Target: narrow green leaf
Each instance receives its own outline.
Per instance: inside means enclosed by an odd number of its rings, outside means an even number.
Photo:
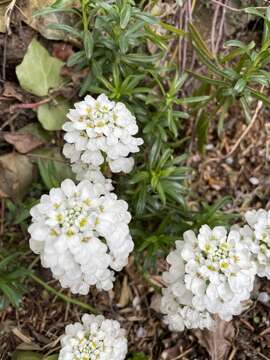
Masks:
[[[126,3],[122,9],[121,8],[120,17],[120,25],[121,29],[125,29],[127,26],[130,20],[131,16],[131,8],[130,4]]]
[[[42,360],[43,356],[42,354],[38,354],[37,352],[23,351],[16,351],[12,356],[12,360]]]
[[[79,51],[73,54],[69,57],[67,62],[67,66],[71,67],[85,60],[85,55],[86,57],[85,51]]]
[[[94,43],[93,37],[91,32],[88,30],[84,32],[84,36],[83,38],[84,44],[84,48],[87,59],[91,59],[93,53]]]
[[[248,88],[248,89],[253,96],[259,100],[261,100],[264,104],[265,105],[269,107],[270,107],[270,99],[263,94],[258,91],[255,90],[251,88]]]
[[[207,101],[211,99],[211,96],[206,95],[204,96],[198,96],[185,98],[177,100],[176,101],[177,104],[191,104],[201,102]]]
[[[66,32],[72,35],[77,38],[82,39],[83,37],[83,32],[80,32],[76,30],[71,26],[64,24],[50,24],[48,27],[48,28],[57,30],[61,30]]]
[[[228,84],[224,81],[210,78],[204,75],[199,74],[192,71],[188,70],[188,73],[195,77],[197,79],[203,82],[204,84],[204,82],[208,83],[212,85],[223,86],[228,86]]]
[[[198,147],[200,152],[203,153],[204,151],[204,145],[205,145],[207,141],[207,137],[209,125],[209,119],[207,114],[206,111],[202,111],[199,116],[197,120],[196,127],[195,129],[198,140]]]
[[[158,23],[162,26],[161,27],[167,30],[180,36],[184,36],[188,34],[184,31],[175,27],[174,26],[169,24],[162,21],[161,21]]]
[[[189,23],[189,29],[191,37],[194,42],[201,51],[209,60],[213,60],[214,58],[214,56],[208,48],[201,36],[199,32],[197,30],[195,26],[191,23]]]

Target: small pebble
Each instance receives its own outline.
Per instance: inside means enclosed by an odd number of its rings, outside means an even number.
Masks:
[[[136,333],[137,337],[140,338],[144,338],[146,335],[146,331],[143,327],[139,327],[139,328]]]
[[[210,143],[205,146],[206,150],[209,150],[207,151],[214,149],[214,145]]]
[[[269,301],[269,294],[265,292],[260,292],[262,293],[259,293],[258,297],[258,301],[262,302],[263,303],[268,303]]]
[[[225,158],[227,159],[225,160],[228,165],[232,165],[234,163],[234,159],[231,157],[227,157],[229,158]]]
[[[259,183],[259,179],[255,177],[250,177],[252,178],[249,178],[250,183],[253,185],[258,185]]]

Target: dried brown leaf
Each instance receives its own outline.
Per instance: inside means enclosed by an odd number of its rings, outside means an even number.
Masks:
[[[227,322],[217,317],[216,316],[214,328],[210,331],[211,330],[195,330],[194,332],[199,341],[200,345],[206,349],[210,356],[211,360],[223,360],[227,359],[228,354],[230,350],[232,341],[235,334],[235,330],[231,322]]]
[[[14,98],[22,102],[23,102],[24,98],[21,88],[16,84],[8,81],[7,80],[4,84],[4,88],[2,94],[5,97]]]
[[[129,277],[125,276],[123,281],[122,286],[119,302],[117,304],[118,307],[122,308],[126,307],[130,300],[131,296],[130,288],[129,287],[128,282],[128,278]]]
[[[15,149],[19,152],[23,154],[27,153],[43,145],[43,143],[41,140],[30,134],[11,133],[7,133],[3,135],[3,136],[5,140],[6,141],[10,144],[14,145]]]
[[[58,42],[53,44],[52,56],[57,58],[63,61],[67,61],[67,60],[74,52],[72,47],[73,46],[64,42]]]
[[[158,313],[160,312],[161,299],[161,295],[156,293],[151,297],[151,301],[150,308],[152,309]]]
[[[19,154],[15,152],[0,156],[0,197],[10,197],[14,200],[20,200],[26,192],[29,186],[33,182],[34,166],[30,161],[27,156]]]

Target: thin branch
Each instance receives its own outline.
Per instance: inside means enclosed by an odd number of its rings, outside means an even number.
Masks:
[[[21,103],[10,106],[10,107],[7,111],[11,113],[12,113],[18,110],[19,109],[35,109],[44,104],[51,102],[52,100],[51,98],[47,98],[35,103]]]
[[[240,137],[233,147],[229,152],[229,153],[224,156],[224,159],[230,157],[235,151],[238,147],[239,145],[245,137],[252,127],[256,121],[258,115],[260,110],[262,107],[263,103],[262,101],[258,101],[256,108],[251,121],[250,123]]]
[[[216,7],[214,13],[213,21],[212,21],[211,38],[211,48],[214,55],[215,56],[216,56],[215,43],[215,39],[216,25],[220,9],[220,5],[219,5],[217,6]]]
[[[230,10],[238,12],[243,11],[243,9],[240,9],[232,7],[226,4],[224,4],[221,2],[217,0],[210,0],[213,2],[221,6],[225,7]]]

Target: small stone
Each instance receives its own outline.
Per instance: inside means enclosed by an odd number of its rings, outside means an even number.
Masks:
[[[269,294],[265,292],[260,292],[262,293],[259,293],[258,297],[258,301],[262,302],[263,303],[268,303],[269,301]]]
[[[255,186],[259,184],[259,179],[255,177],[251,177],[250,179],[249,177],[249,182],[253,185]]]

